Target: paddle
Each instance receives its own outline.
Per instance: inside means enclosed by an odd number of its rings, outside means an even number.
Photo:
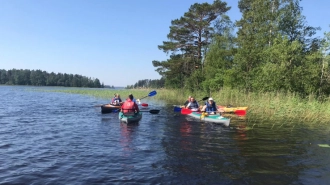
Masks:
[[[181,112],[182,108],[175,106],[174,107],[174,112]]]
[[[203,99],[198,101],[198,102],[207,100],[209,97],[204,97]]]
[[[146,103],[142,103],[141,106],[146,107],[148,107],[148,104]]]
[[[156,90],[152,91],[146,96],[142,98],[140,98],[140,100],[145,98],[154,96],[158,93],[155,91]]]
[[[142,98],[138,99],[140,103],[140,100],[146,98],[147,97],[151,97],[156,95],[158,93],[155,91],[156,90],[152,91],[146,96]],[[142,103],[141,106],[146,107],[148,107],[148,104],[146,103]]]
[[[155,110],[143,111],[139,111],[142,112],[148,112],[152,114],[157,114],[161,111],[159,110],[153,109]]]
[[[157,93],[155,90],[153,91],[151,91],[148,95],[144,97],[139,99],[139,100],[143,99],[147,97],[151,97],[156,95]],[[149,104],[143,103],[142,102],[142,106],[147,107],[148,105]],[[99,105],[95,105],[95,107],[100,107],[106,104],[101,104]]]
[[[182,108],[178,107],[180,106],[174,105],[174,112],[181,112]],[[198,100],[198,102],[207,100],[209,97],[205,97],[201,100]],[[190,114],[189,112],[188,114]]]

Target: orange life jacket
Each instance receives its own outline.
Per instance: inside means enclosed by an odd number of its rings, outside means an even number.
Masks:
[[[123,104],[121,108],[122,108],[122,112],[125,113],[132,112],[139,111],[138,105],[130,99],[127,99]]]

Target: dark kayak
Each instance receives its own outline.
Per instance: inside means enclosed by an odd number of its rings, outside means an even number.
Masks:
[[[118,111],[121,107],[122,106],[117,106],[109,104],[104,104],[106,105],[102,105],[101,108],[101,112],[104,113],[118,112]]]

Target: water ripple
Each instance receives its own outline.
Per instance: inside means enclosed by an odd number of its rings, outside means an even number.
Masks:
[[[201,123],[195,120],[191,120],[184,116],[173,113],[173,107],[154,101],[150,101],[149,106],[154,109],[161,109],[161,113],[156,115],[144,113],[143,118],[138,125],[128,125],[119,123],[117,114],[100,114],[100,107],[92,106],[107,101],[80,95],[35,91],[31,91],[31,87],[7,86],[0,86],[0,143],[0,184],[220,184],[325,184],[329,181],[330,161],[328,157],[330,152],[327,148],[320,148],[316,144],[329,143],[329,129],[319,128],[314,129],[283,127],[278,130],[274,130],[266,124],[257,126],[249,130],[245,122],[234,122],[230,128],[210,123]]]

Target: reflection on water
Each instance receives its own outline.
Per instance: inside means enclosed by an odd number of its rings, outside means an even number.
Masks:
[[[133,150],[132,142],[131,142],[134,136],[135,132],[136,132],[139,130],[137,129],[139,124],[138,123],[134,124],[132,124],[128,125],[124,123],[120,123],[121,134],[120,141],[120,145],[122,146],[123,150],[123,156],[128,157],[131,153],[129,152]]]
[[[330,148],[321,148],[317,144],[330,144],[329,128],[325,126],[302,127],[298,124],[280,127],[272,127],[272,123],[255,124],[252,129],[246,118],[232,116],[232,122],[229,128],[220,125],[211,123],[202,123],[197,120],[193,120],[183,115],[173,113],[173,107],[167,105],[163,102],[159,102],[148,99],[150,109],[162,109],[159,114],[144,113],[143,118],[138,125],[127,125],[119,122],[117,114],[100,114],[100,107],[92,107],[107,101],[86,96],[58,93],[31,91],[31,87],[0,86],[0,184],[327,184],[330,180]]]

